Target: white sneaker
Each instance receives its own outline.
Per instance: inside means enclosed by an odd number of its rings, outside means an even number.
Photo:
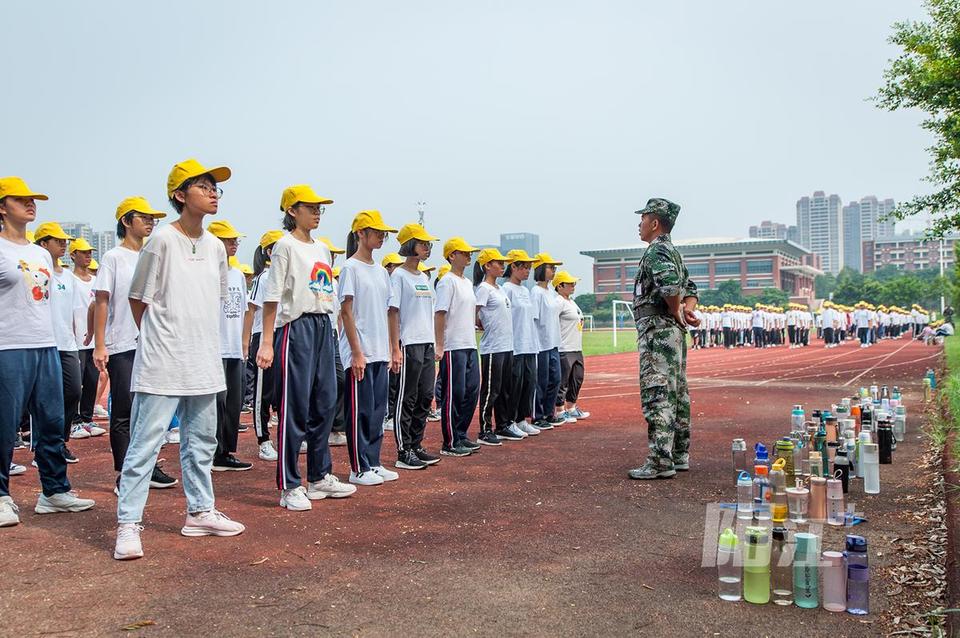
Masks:
[[[334,498],[343,498],[348,497],[357,491],[356,486],[341,482],[335,475],[328,473],[321,481],[311,482],[307,484],[306,497],[311,500],[319,500],[327,497]]]
[[[11,476],[20,475],[25,473],[27,469],[25,466],[21,465],[11,462],[8,475]]]
[[[312,504],[306,495],[306,490],[302,485],[295,488],[281,490],[280,506],[292,511],[304,511],[312,509]]]
[[[100,405],[95,405],[93,411],[93,416],[97,418],[107,419],[110,416],[108,411]]]
[[[575,406],[571,412],[571,415],[577,419],[586,419],[590,417],[590,412],[586,412],[582,411],[579,407]]]
[[[382,481],[393,481],[399,479],[399,474],[382,466],[377,466],[370,469],[384,480]]]
[[[0,527],[7,527],[14,526],[20,523],[19,516],[19,508],[10,496],[0,496]]]
[[[271,416],[269,421],[270,425],[276,426],[278,423],[278,416],[275,414]]]
[[[259,459],[267,461],[278,461],[278,454],[271,441],[267,440],[260,444],[259,449]]]
[[[441,414],[439,409],[433,409],[429,411],[427,419],[428,421],[433,422],[441,421]]]
[[[384,420],[383,425],[383,430],[386,431],[393,431],[394,429],[394,420],[390,418],[388,418]]]
[[[165,444],[180,445],[180,433],[179,428],[174,428],[176,429],[168,430],[165,434]]]
[[[333,432],[329,435],[328,442],[329,446],[345,446],[347,443],[347,438],[345,434],[340,432]]]
[[[92,435],[80,423],[72,424],[69,437],[72,439],[79,439],[88,438]]]
[[[539,435],[540,430],[530,425],[527,421],[523,420],[514,424],[520,429],[520,430],[528,435],[533,436]]]
[[[71,491],[59,493],[49,497],[41,493],[35,507],[35,513],[40,514],[75,512],[84,511],[90,509],[95,505],[95,501],[91,499],[81,499]]]
[[[82,423],[83,428],[89,433],[91,437],[101,436],[105,434],[107,430],[98,426],[94,422]]]
[[[117,535],[114,553],[114,559],[119,560],[127,560],[136,559],[142,557],[143,553],[140,535],[144,527],[136,523],[120,523],[117,529]]]
[[[306,441],[302,441],[299,451],[299,454],[306,454],[308,451],[308,446]]]
[[[506,429],[512,434],[522,439],[528,437],[528,434],[521,429],[516,423],[511,423]]]
[[[570,411],[564,411],[560,412],[558,416],[562,419],[564,419],[565,423],[577,423],[577,418],[572,415]]]
[[[384,482],[384,478],[373,471],[369,470],[358,474],[351,472],[348,479],[350,483],[367,486],[379,485]]]
[[[181,529],[181,535],[190,537],[211,535],[222,537],[236,536],[245,531],[245,525],[232,520],[224,514],[214,509],[209,511],[192,514],[187,514],[184,525]]]

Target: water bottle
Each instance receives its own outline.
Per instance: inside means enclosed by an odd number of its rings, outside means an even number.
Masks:
[[[847,576],[846,605],[848,613],[856,615],[865,615],[869,613],[869,567],[865,565],[855,564],[849,564],[847,570]]]
[[[732,450],[733,466],[736,474],[738,475],[742,472],[746,472],[748,468],[746,456],[746,444],[743,438],[735,438],[732,443]]]
[[[870,387],[869,394],[870,398],[874,401],[879,400],[879,391],[877,385],[871,385]]]
[[[847,564],[857,564],[865,566],[869,565],[868,550],[868,544],[866,538],[862,536],[850,534],[845,537],[845,556]]]
[[[890,396],[890,392],[889,391],[888,386],[884,385],[881,388],[879,397],[882,402],[884,399],[889,400]]]
[[[785,523],[788,513],[788,504],[786,490],[787,478],[784,470],[785,462],[782,458],[775,461],[770,472],[770,487],[772,495],[771,504],[771,518],[774,523]]]
[[[847,455],[846,447],[838,449],[834,462],[834,471],[833,475],[840,481],[843,495],[849,492],[850,468],[850,464]]]
[[[755,457],[753,465],[755,467],[759,465],[769,468],[769,456],[766,447],[763,443],[755,443]]]
[[[880,464],[892,464],[892,450],[894,443],[893,429],[890,423],[886,421],[882,421],[878,423],[877,432],[878,455]]]
[[[897,442],[901,442],[904,440],[906,431],[906,410],[904,406],[898,405],[895,409],[894,422],[893,420],[894,437]]]
[[[843,526],[845,523],[845,511],[843,491],[841,481],[835,478],[826,480],[827,524],[834,526]]]
[[[794,405],[791,414],[791,429],[795,431],[803,429],[805,418],[804,410],[801,405]]]
[[[849,478],[852,479],[858,477],[858,468],[856,462],[857,440],[853,437],[845,440],[846,453],[846,457],[849,464]]]
[[[795,479],[794,452],[794,445],[790,437],[783,437],[775,442],[775,465],[777,460],[783,460],[783,465],[782,470],[785,476],[785,484],[793,484]]]
[[[719,538],[718,543],[718,555],[717,560],[719,584],[718,588],[719,598],[726,601],[739,601],[741,597],[741,567],[738,560],[737,553],[738,538],[730,528],[726,528]]]
[[[793,588],[796,606],[803,608],[816,608],[819,604],[819,573],[818,569],[819,553],[819,538],[816,534],[799,532],[794,535],[795,547],[793,574]]]
[[[766,521],[771,520],[771,494],[770,485],[768,477],[768,469],[766,465],[755,465],[755,475],[753,481],[754,509],[754,519],[758,521]]]
[[[846,609],[847,595],[846,589],[847,579],[847,569],[842,552],[826,551],[822,553],[823,571],[823,606],[825,610],[832,612],[841,612]]]
[[[752,520],[753,516],[754,493],[753,482],[748,472],[742,471],[739,476],[737,482],[737,518],[741,520]]]
[[[745,547],[743,563],[744,580],[743,584],[744,598],[747,602],[758,604],[767,604],[770,599],[770,543],[766,527],[746,527]]]
[[[772,549],[771,568],[772,596],[774,604],[784,606],[793,604],[793,554],[792,547],[788,540],[788,530],[783,527],[773,527],[772,532]]]
[[[924,378],[929,379],[931,391],[936,389],[936,377],[935,372],[932,368],[928,368]]]
[[[826,479],[819,476],[811,476],[810,481],[810,496],[808,516],[811,521],[816,522],[825,522],[827,512],[826,503]]]
[[[877,443],[861,443],[861,462],[863,471],[864,487],[865,494],[880,494],[879,459],[879,452]]]
[[[861,413],[861,424],[860,431],[873,431],[873,414],[872,407],[868,408],[862,408]]]
[[[929,378],[924,377],[923,382],[924,401],[929,403],[932,399],[932,386]]]

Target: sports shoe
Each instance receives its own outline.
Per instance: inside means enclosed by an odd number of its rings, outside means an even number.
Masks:
[[[538,428],[532,426],[531,424],[524,420],[512,424],[516,427],[516,428],[529,436],[534,436],[539,435],[540,431]]]
[[[113,491],[115,495],[119,497],[119,485],[121,477],[120,473],[116,476],[115,487]]]
[[[304,511],[312,509],[312,504],[306,495],[306,489],[302,486],[297,486],[299,487],[281,490],[280,506],[292,511]]]
[[[507,428],[514,436],[518,436],[522,439],[528,438],[528,434],[516,423],[511,423]]]
[[[270,461],[278,461],[278,454],[271,440],[267,440],[260,444],[259,449],[259,453],[258,455],[261,460]]]
[[[513,423],[509,426],[504,428],[498,428],[495,430],[495,434],[500,440],[519,441],[526,437],[525,434],[514,428]]]
[[[8,476],[12,476],[24,474],[27,469],[25,466],[21,465],[11,462]]]
[[[468,438],[462,438],[455,446],[465,447],[473,451],[479,450],[482,446],[477,442]]]
[[[379,475],[371,470],[358,473],[351,472],[348,479],[350,483],[367,486],[379,485],[383,483],[384,479]]]
[[[529,424],[530,426],[538,431],[551,430],[554,426],[544,419],[539,419],[541,420],[536,420]]]
[[[397,461],[395,463],[395,467],[400,469],[417,470],[421,470],[426,468],[427,464],[420,460],[417,456],[415,452],[411,450],[406,450],[408,451],[399,452]]]
[[[247,403],[243,403],[241,410],[241,413],[251,413],[253,409],[251,404]]]
[[[221,458],[215,458],[213,462],[212,471],[216,471],[220,472],[225,471],[244,471],[252,469],[253,464],[241,461],[231,454]]]
[[[269,424],[275,426],[278,424],[278,417],[275,413],[270,417]]]
[[[577,418],[572,415],[571,411],[563,411],[558,415],[564,419],[566,423],[577,423]]]
[[[578,406],[574,406],[574,407],[570,412],[571,416],[572,416],[579,420],[589,418],[591,412],[585,412],[581,410]]]
[[[92,422],[87,422],[81,424],[85,430],[89,433],[91,437],[101,436],[106,434],[107,430],[98,426]]]
[[[69,438],[74,439],[79,439],[88,438],[92,435],[83,427],[83,424],[79,423],[74,423],[71,427]]]
[[[383,423],[383,431],[394,431],[394,419],[390,418],[386,418]]]
[[[216,510],[212,510],[195,514],[187,514],[184,525],[181,529],[181,535],[190,537],[211,535],[215,536],[228,537],[239,535],[245,530],[245,526],[238,522],[232,520],[224,514]]]
[[[19,516],[19,508],[10,496],[0,496],[0,527],[7,527],[14,526],[20,523]]]
[[[434,455],[430,453],[422,447],[417,447],[414,451],[417,457],[423,462],[428,465],[432,465],[437,463],[441,460],[439,456]]]
[[[72,491],[55,494],[49,497],[41,493],[36,504],[34,511],[38,514],[43,514],[73,512],[80,512],[90,509],[95,506],[95,501],[90,499],[81,499]]]
[[[376,466],[371,468],[371,472],[372,471],[379,476],[386,482],[393,481],[397,480],[400,477],[398,473],[388,469],[383,466]]]
[[[120,523],[117,528],[115,548],[113,557],[117,560],[130,560],[143,557],[143,553],[140,535],[143,529],[143,527],[137,523]]]
[[[345,446],[347,443],[347,439],[345,434],[341,432],[331,432],[328,439],[328,445],[332,447],[335,446]]]
[[[95,405],[93,411],[93,416],[96,418],[106,419],[110,416],[108,411],[100,405]]]
[[[163,472],[160,467],[155,465],[150,480],[150,488],[157,489],[163,489],[170,488],[179,483],[178,479],[172,477]]]
[[[308,445],[306,441],[302,441],[299,451],[299,454],[306,454],[308,451]]]
[[[684,453],[677,455],[673,458],[673,463],[675,471],[685,471],[689,470],[689,453]]]
[[[28,446],[23,437],[22,433],[18,431],[16,434],[14,444],[14,449],[23,449],[28,447]]]
[[[480,434],[477,441],[479,444],[491,446],[501,446],[502,442],[500,437],[492,431],[485,431]]]
[[[427,419],[430,422],[436,422],[441,420],[441,414],[439,409],[433,409],[429,411]]]
[[[547,423],[554,427],[559,427],[566,423],[566,419],[561,417],[555,414],[546,419]]]
[[[165,444],[178,445],[180,444],[180,433],[179,428],[174,428],[176,429],[169,430],[165,433],[164,442]]]
[[[241,433],[245,432],[249,430],[249,426],[245,424],[241,424],[238,428],[238,432]]]
[[[671,478],[677,473],[672,466],[668,467],[662,466],[658,463],[649,459],[640,467],[629,471],[628,476],[632,479],[642,480],[645,479]]]
[[[308,483],[306,494],[307,498],[313,500],[319,500],[327,497],[334,498],[343,498],[348,497],[355,493],[357,489],[356,486],[341,482],[334,474],[327,473],[322,480]]]
[[[66,463],[70,464],[74,464],[78,463],[79,459],[75,457],[66,445],[63,445],[63,456]]]
[[[460,447],[458,443],[453,446],[442,446],[440,453],[441,455],[459,457],[464,457],[472,454],[472,450],[468,448]]]

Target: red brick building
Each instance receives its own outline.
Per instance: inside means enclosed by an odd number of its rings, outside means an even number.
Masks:
[[[862,242],[863,272],[868,273],[889,265],[895,266],[898,270],[911,271],[940,268],[941,244],[940,240],[928,240],[922,235],[901,235]],[[945,271],[953,268],[955,261],[955,245],[960,238],[960,234],[950,234],[943,237],[942,252]]]

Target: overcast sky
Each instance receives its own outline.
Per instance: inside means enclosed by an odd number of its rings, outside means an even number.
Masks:
[[[796,199],[817,189],[839,194],[845,202],[870,194],[901,200],[926,189],[928,135],[919,129],[920,113],[887,113],[868,101],[882,83],[882,71],[898,52],[886,42],[895,20],[923,18],[920,0],[699,1],[309,2],[50,2],[4,2],[1,51],[4,61],[2,175],[19,175],[52,198],[40,207],[40,219],[89,221],[97,229],[111,228],[117,202],[138,193],[166,211],[165,179],[173,162],[189,157],[233,168],[219,213],[250,236],[239,256],[248,262],[260,233],[279,224],[279,193],[289,184],[307,182],[333,200],[320,229],[341,244],[355,212],[377,207],[394,226],[416,220],[416,201],[427,200],[426,227],[443,238],[458,234],[475,243],[496,243],[500,232],[537,232],[546,248],[592,287],[588,260],[579,250],[636,243],[636,210],[651,196],[666,196],[683,206],[675,237],[746,236],[749,224],[765,219],[794,223]]]

